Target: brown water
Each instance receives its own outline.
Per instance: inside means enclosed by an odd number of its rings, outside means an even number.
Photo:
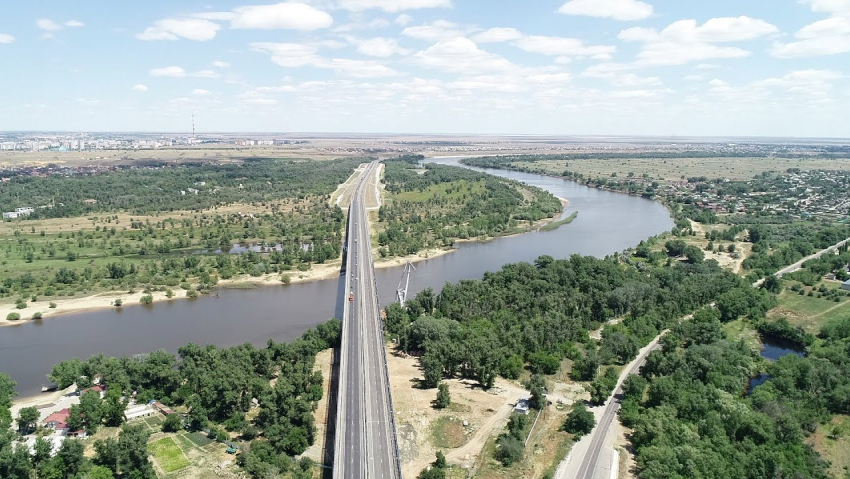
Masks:
[[[0,369],[17,381],[20,396],[36,394],[54,364],[70,357],[86,358],[98,353],[109,355],[130,355],[160,349],[172,351],[189,342],[230,346],[247,342],[262,346],[270,339],[286,341],[296,338],[309,328],[341,313],[343,282],[338,279],[243,290],[220,290],[198,299],[159,303],[149,307],[134,305],[121,308],[67,315],[0,329]],[[533,260],[542,254],[564,259],[573,254],[604,256],[635,245],[642,240],[672,228],[673,222],[663,205],[644,199],[590,188],[569,181],[537,175],[498,170],[486,172],[543,188],[571,202],[563,216],[579,211],[578,217],[570,224],[549,232],[535,232],[482,243],[461,243],[456,252],[418,263],[410,282],[410,296],[428,287],[438,290],[447,282],[479,278],[486,272],[498,270],[503,264]],[[381,305],[393,302],[402,267],[376,270]],[[445,164],[456,164],[456,159],[433,160]]]

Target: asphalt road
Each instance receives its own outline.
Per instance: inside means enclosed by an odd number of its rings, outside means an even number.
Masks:
[[[597,425],[588,436],[582,438],[580,442],[573,446],[573,451],[559,466],[554,476],[557,479],[596,479],[607,470],[598,463],[612,422],[616,419],[620,406],[620,400],[619,396],[622,392],[622,384],[629,375],[637,374],[651,352],[660,348],[659,341],[666,331],[664,331],[648,344],[620,375],[617,385],[607,401],[601,417],[597,419]]]
[[[352,300],[346,300],[343,322],[342,353],[335,453],[334,478],[400,479],[397,449],[396,445],[383,335],[377,296],[365,198],[368,179],[375,175],[378,163],[373,161],[361,176],[350,207],[347,243],[346,289]]]

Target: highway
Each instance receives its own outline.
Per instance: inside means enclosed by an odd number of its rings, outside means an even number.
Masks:
[[[349,210],[346,244],[346,294],[344,310],[336,431],[335,436],[333,477],[341,479],[400,479],[401,477],[385,351],[385,344],[376,287],[365,197],[369,179],[376,175],[379,162],[371,162],[358,181]]]

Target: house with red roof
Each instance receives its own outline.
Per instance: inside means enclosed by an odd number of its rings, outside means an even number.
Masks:
[[[68,428],[67,424],[70,413],[68,407],[47,416],[42,423],[45,428],[53,429],[64,435],[68,432]]]

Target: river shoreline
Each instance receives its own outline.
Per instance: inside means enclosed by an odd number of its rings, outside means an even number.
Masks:
[[[183,288],[175,287],[173,296],[169,298],[165,292],[157,291],[151,292],[152,304],[141,305],[141,298],[147,294],[142,291],[131,292],[125,291],[105,291],[90,295],[65,299],[50,298],[28,303],[26,309],[18,310],[13,303],[0,305],[0,328],[18,326],[31,322],[60,317],[64,315],[118,308],[114,302],[120,299],[122,304],[121,308],[136,306],[153,307],[155,304],[182,299],[198,300],[205,296],[199,294],[197,298],[188,298]],[[291,284],[327,280],[339,275],[341,267],[341,258],[328,263],[315,265],[306,271],[288,271],[255,277],[245,275],[225,280],[220,280],[210,294],[215,295],[217,289],[249,289],[257,287],[287,286],[281,279],[282,274],[289,275]],[[416,263],[452,253],[457,250],[454,246],[449,248],[430,248],[408,256],[381,259],[375,251],[376,260],[375,269],[396,267],[408,263]],[[536,231],[558,220],[564,213],[569,204],[568,199],[556,197],[561,202],[562,210],[560,214],[536,222],[527,228],[514,233],[481,239],[475,238],[455,240],[455,243],[476,242],[486,242],[494,239],[511,237]],[[14,312],[22,315],[20,320],[10,321],[6,319],[7,315]],[[42,313],[42,320],[31,317],[37,312]],[[50,308],[50,303],[55,303],[56,308]]]

